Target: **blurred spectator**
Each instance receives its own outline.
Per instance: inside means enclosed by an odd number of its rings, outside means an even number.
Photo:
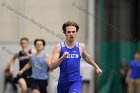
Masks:
[[[4,80],[5,78],[4,83],[4,93],[18,93],[17,90],[17,86],[14,84],[13,79],[13,75],[10,73],[8,68],[6,68],[4,72]]]
[[[140,93],[140,52],[135,52],[134,57],[134,61],[133,59],[130,63],[129,70],[127,76],[126,81],[128,84],[128,93]]]
[[[128,65],[126,61],[127,60],[122,59],[120,66],[120,71],[122,86],[123,84],[122,90],[123,88],[123,93],[127,93],[127,86],[126,82],[125,82],[128,70]]]

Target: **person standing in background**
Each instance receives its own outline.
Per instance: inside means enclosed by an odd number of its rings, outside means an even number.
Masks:
[[[140,51],[139,53],[138,51],[134,53],[134,60],[131,61],[130,64],[128,73],[126,79],[127,84],[128,82],[128,93],[136,93],[134,92],[139,93],[140,93]]]
[[[123,93],[127,93],[127,83],[125,82],[128,70],[128,64],[125,59],[123,59],[121,60],[120,69],[121,81],[122,85]]]

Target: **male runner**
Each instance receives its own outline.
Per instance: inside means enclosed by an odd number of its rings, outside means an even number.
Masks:
[[[29,48],[29,39],[26,37],[24,37],[20,39],[20,43],[22,50],[15,54],[11,60],[9,68],[10,69],[10,73],[13,73],[13,67],[15,63],[17,58],[18,58],[19,62],[19,70],[21,70],[29,61],[29,57],[33,52],[34,54],[34,51],[30,49]],[[17,76],[14,80],[14,82],[19,84],[21,89],[21,93],[26,93],[30,90],[27,89],[30,88],[30,77],[32,73],[30,72],[32,72],[30,68],[29,70],[28,70],[21,75],[22,76]]]
[[[69,21],[65,23],[64,23],[62,27],[64,33],[66,37],[66,39],[63,43],[63,41],[59,44],[56,45],[53,50],[53,57],[50,64],[51,69],[54,69],[58,67],[59,65],[60,69],[60,74],[57,88],[58,92],[59,93],[81,93],[82,83],[82,77],[80,75],[80,60],[81,56],[85,61],[95,67],[97,73],[100,75],[102,74],[102,71],[90,56],[86,51],[85,44],[83,43],[79,43],[75,41],[77,33],[79,29],[79,28],[78,24],[74,22]]]
[[[49,55],[46,55],[43,51],[43,50],[45,46],[45,41],[42,39],[36,39],[34,42],[34,43],[37,53],[32,55],[31,58],[30,63],[27,64],[24,68],[19,71],[19,75],[22,75],[22,73],[31,67],[32,67],[32,78],[31,85],[32,93],[47,93],[47,88],[48,74],[47,75],[48,71],[48,68],[50,60],[50,59]]]

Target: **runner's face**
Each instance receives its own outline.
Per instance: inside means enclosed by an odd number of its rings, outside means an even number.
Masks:
[[[76,28],[75,26],[68,26],[67,28],[66,26],[66,31],[65,36],[66,34],[66,40],[70,41],[71,42],[75,41],[77,33]]]
[[[35,46],[37,51],[39,51],[43,50],[44,46],[43,47],[43,42],[41,41],[37,41]]]
[[[29,45],[28,41],[26,40],[22,40],[21,42],[21,46],[23,49],[27,49]]]

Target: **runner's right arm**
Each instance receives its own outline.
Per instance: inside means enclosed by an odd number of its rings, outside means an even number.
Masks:
[[[20,75],[24,73],[24,72],[30,68],[31,68],[32,65],[31,60],[30,58],[30,62],[23,67],[18,73],[18,75]]]
[[[52,70],[57,68],[64,59],[68,56],[68,52],[65,52],[60,58],[60,52],[61,48],[60,44],[58,44],[54,47],[53,51],[53,55],[52,59],[50,63],[50,69]]]

